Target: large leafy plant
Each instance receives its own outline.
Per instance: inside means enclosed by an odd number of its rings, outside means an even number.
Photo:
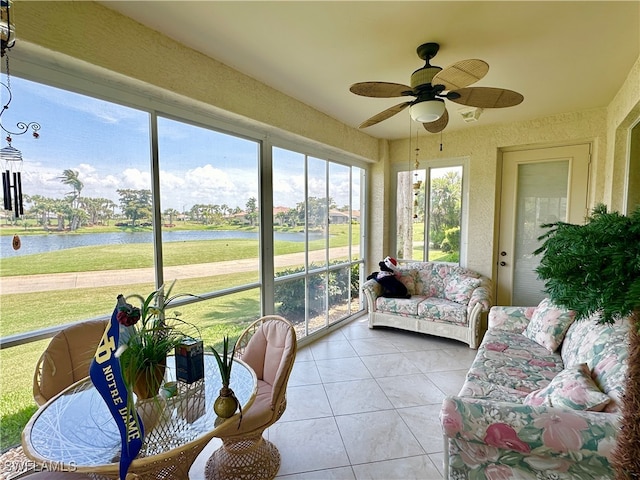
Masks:
[[[577,320],[587,318],[598,311],[600,323],[610,323],[626,317],[630,317],[631,323],[627,381],[622,405],[623,421],[613,461],[618,479],[640,479],[640,409],[640,206],[629,216],[607,211],[606,205],[598,205],[584,226],[560,222],[544,225],[549,230],[540,238],[544,244],[534,253],[543,256],[536,270],[540,279],[544,281],[546,292],[554,303],[575,311]]]

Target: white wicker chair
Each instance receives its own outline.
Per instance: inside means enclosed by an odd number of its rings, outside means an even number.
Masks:
[[[263,437],[264,430],[280,418],[286,407],[286,388],[296,355],[297,341],[294,327],[282,317],[272,315],[260,318],[243,332],[237,342],[236,354],[255,371],[258,381],[258,389],[255,401],[243,416],[242,420],[228,423],[216,436],[222,439],[223,445],[214,452],[207,462],[204,474],[208,480],[221,479],[243,479],[250,480],[275,478],[280,466],[280,456],[277,447]]]

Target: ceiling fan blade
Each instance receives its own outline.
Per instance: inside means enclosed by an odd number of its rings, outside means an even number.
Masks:
[[[487,87],[469,87],[455,90],[455,93],[459,94],[460,98],[451,98],[450,100],[459,104],[482,108],[501,108],[514,106],[520,104],[524,99],[523,95],[517,92],[506,89]]]
[[[349,90],[355,94],[368,97],[384,98],[401,97],[401,96],[414,95],[411,87],[401,84],[386,82],[361,82],[352,85]]]
[[[387,109],[381,112],[362,123],[358,128],[365,128],[376,124],[391,117],[392,116],[400,112],[413,103],[414,102],[408,101],[394,106]]]
[[[444,85],[445,90],[452,90],[462,88],[472,84],[483,78],[487,73],[489,69],[489,65],[482,60],[476,59],[469,59],[457,62],[449,66],[442,70],[434,76],[431,82],[432,85]]]
[[[447,125],[449,120],[449,116],[447,110],[445,109],[444,113],[437,121],[427,123],[423,123],[423,127],[430,133],[438,133],[443,130]]]

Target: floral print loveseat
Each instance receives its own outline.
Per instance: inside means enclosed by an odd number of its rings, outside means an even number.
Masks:
[[[625,380],[628,345],[629,320],[621,320],[612,325],[598,325],[596,316],[575,322],[573,313],[555,307],[546,299],[537,307],[493,307],[489,314],[489,327],[458,395],[444,399],[440,417],[445,439],[445,478],[452,480],[510,480],[564,480],[613,479],[615,475],[609,462],[619,429],[620,402]]]
[[[491,305],[491,294],[492,288],[490,279],[471,270],[452,264],[429,262],[400,262],[398,266],[399,278],[404,284],[411,295],[410,299],[388,298],[380,296],[381,289],[376,280],[369,280],[362,285],[367,302],[369,327],[385,326],[445,337],[465,342],[472,348],[477,348],[484,330],[482,326],[483,313],[485,319]]]

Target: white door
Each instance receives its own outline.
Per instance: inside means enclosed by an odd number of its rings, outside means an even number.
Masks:
[[[577,145],[508,152],[503,153],[497,277],[497,305],[536,306],[545,295],[543,291],[543,282],[538,279],[535,270],[539,263],[540,258],[532,253],[543,243],[537,238],[548,230],[541,225],[558,221],[582,224],[588,214],[587,201],[590,155],[590,144]]]

